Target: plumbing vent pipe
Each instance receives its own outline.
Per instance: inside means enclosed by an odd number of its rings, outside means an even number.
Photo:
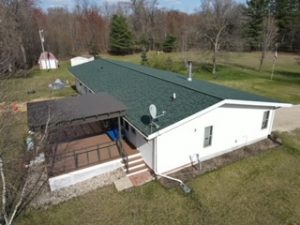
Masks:
[[[172,100],[175,100],[176,98],[177,97],[175,91],[172,96]]]
[[[192,62],[190,59],[188,62],[188,78],[187,79],[188,81],[192,81]]]

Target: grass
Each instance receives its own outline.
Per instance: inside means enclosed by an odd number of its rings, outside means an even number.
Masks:
[[[186,70],[184,64],[184,59],[187,58],[193,60],[193,73],[195,78],[206,80],[250,92],[269,97],[285,102],[290,102],[296,104],[300,104],[300,55],[283,53],[279,54],[278,60],[273,81],[270,80],[270,71],[272,67],[272,55],[268,53],[262,72],[256,70],[258,64],[260,52],[246,53],[237,53],[227,52],[221,53],[218,61],[217,74],[217,79],[214,78],[210,72],[211,52],[192,52],[180,53],[158,54],[154,52],[149,53],[148,56],[151,66],[169,69],[182,74],[186,74]],[[1,85],[5,87],[7,91],[6,101],[12,102],[14,101],[21,102],[28,101],[39,98],[60,97],[74,95],[75,91],[71,88],[66,88],[62,90],[52,91],[48,88],[48,84],[52,83],[56,79],[67,80],[74,85],[74,77],[68,72],[69,62],[66,61],[61,63],[59,70],[41,71],[36,67],[31,70],[27,77],[19,78],[14,78],[6,80],[1,80]],[[125,56],[113,56],[103,54],[102,58],[109,58],[136,63],[140,64],[140,54],[136,54]],[[31,89],[35,90],[36,94],[28,95],[26,92]],[[166,63],[171,65],[165,66]]]
[[[79,224],[188,224],[273,224],[300,225],[300,152],[300,129],[292,133],[280,133],[285,145],[277,149],[233,164],[195,179],[187,184],[193,188],[193,194],[184,196],[179,189],[164,189],[159,183],[154,182],[128,192],[119,193],[111,186],[97,190],[59,205],[50,207],[46,210],[31,211],[19,218],[18,225],[52,224],[58,225]],[[269,54],[262,72],[256,72],[259,53],[222,53],[218,63],[217,80],[213,78],[209,71],[210,65],[210,53],[189,52],[185,54],[194,61],[194,78],[203,79],[274,98],[285,102],[300,103],[300,72],[299,56],[290,54],[280,54],[273,82],[270,78],[271,58]],[[33,69],[26,78],[13,78],[9,80],[1,80],[7,91],[7,101],[11,102],[15,101],[22,102],[40,98],[67,96],[74,95],[75,91],[71,87],[58,91],[50,91],[47,85],[57,78],[70,81],[74,85],[73,78],[67,69],[69,64],[64,61],[58,70],[49,71],[41,71],[37,68]],[[183,74],[186,73],[183,62],[184,55],[176,53],[159,55],[150,52],[149,56],[150,62],[155,63],[163,62],[170,58],[173,65],[172,69]],[[11,126],[11,138],[15,139],[20,147],[24,147],[23,137],[25,136],[26,122],[26,112],[16,115],[16,123]],[[140,54],[123,57],[103,55],[102,56],[136,63],[140,63]],[[37,92],[32,95],[26,94],[29,89],[33,89]]]
[[[159,54],[153,53],[148,54],[149,62],[153,67],[163,67],[169,57],[172,61],[171,69],[182,74],[186,74],[186,70],[184,66],[184,59],[187,58],[193,60],[193,74],[196,79],[202,79],[221,84],[238,89],[273,98],[284,102],[288,102],[296,104],[300,104],[300,56],[294,54],[280,53],[275,69],[274,78],[271,82],[270,78],[272,65],[272,57],[271,53],[267,54],[264,66],[261,72],[257,71],[260,54],[259,52],[247,53],[236,53],[226,52],[220,54],[217,70],[217,79],[211,75],[211,56],[210,52],[190,52],[183,54],[179,53]],[[140,57],[139,53],[134,55],[126,56],[116,56],[104,55],[103,58],[109,58],[136,63],[140,63]]]
[[[300,193],[299,189],[300,181],[300,129],[290,134],[286,133],[280,134],[285,144],[281,147],[235,163],[192,180],[188,184],[193,190],[192,194],[184,195],[178,188],[166,189],[156,182],[151,183],[128,192],[119,193],[111,186],[97,190],[59,205],[50,207],[46,210],[31,211],[18,220],[17,224],[22,225],[49,224],[64,225],[89,224],[87,225],[102,224],[205,224],[223,225],[228,224],[251,225],[255,224],[276,225],[298,225],[300,220]]]
[[[74,83],[74,79],[72,75],[68,72],[69,62],[61,62],[59,69],[55,70],[45,71],[46,70],[41,70],[37,67],[35,67],[30,71],[26,77],[12,78],[0,81],[2,87],[5,87],[6,92],[5,101],[10,102],[23,102],[28,101],[40,98],[61,97],[73,95],[77,92],[71,87],[67,87],[61,90],[52,90],[47,86],[51,83],[55,81],[55,79],[60,79],[64,81],[68,80],[72,86]],[[32,94],[26,94],[30,90],[35,90],[36,93]]]

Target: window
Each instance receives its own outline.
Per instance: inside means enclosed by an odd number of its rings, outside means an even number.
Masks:
[[[262,128],[262,129],[266,129],[268,127],[268,123],[269,119],[270,111],[265,111],[263,115]]]
[[[205,128],[204,135],[204,147],[206,147],[211,146],[212,142],[213,128],[213,126],[209,126]]]

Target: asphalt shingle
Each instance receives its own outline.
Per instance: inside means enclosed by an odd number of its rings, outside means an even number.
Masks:
[[[166,111],[165,116],[159,118],[157,122],[161,129],[171,125],[183,119],[209,107],[225,99],[273,102],[274,100],[240,91],[203,81],[195,80],[192,82],[187,81],[185,77],[175,73],[155,69],[129,63],[110,60],[99,59],[91,62],[70,68],[70,72],[78,79],[96,93],[102,92],[106,92],[123,102],[127,108],[127,113],[126,118],[138,129],[147,136],[159,129],[154,128],[150,129],[150,117],[148,109],[150,104],[156,104],[159,115],[162,111]],[[173,93],[176,93],[176,99],[172,100]]]

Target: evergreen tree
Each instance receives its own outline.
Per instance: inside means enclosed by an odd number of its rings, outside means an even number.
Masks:
[[[141,65],[147,65],[148,63],[148,61],[147,52],[145,48],[143,48],[141,55]]]
[[[162,46],[163,47],[163,51],[166,52],[172,52],[176,47],[176,37],[168,35],[165,40]]]
[[[112,19],[111,25],[110,38],[110,49],[111,53],[116,54],[127,54],[132,53],[132,44],[133,44],[131,31],[130,31],[125,17],[121,15],[114,15]]]
[[[88,44],[89,50],[89,54],[95,57],[98,55],[100,50],[99,51],[99,47],[98,47],[96,42],[95,41],[91,41],[89,45]]]
[[[279,49],[285,51],[292,51],[299,50],[300,48],[300,34],[299,36],[300,31],[300,27],[299,23],[300,19],[300,0],[276,0],[276,17],[277,23],[279,30],[278,42],[280,43]]]
[[[246,8],[245,12],[246,16],[246,22],[244,32],[245,36],[247,40],[248,46],[251,50],[260,50],[262,41],[263,31],[263,25],[264,21],[268,14],[268,12],[269,0],[248,0],[246,3]]]

